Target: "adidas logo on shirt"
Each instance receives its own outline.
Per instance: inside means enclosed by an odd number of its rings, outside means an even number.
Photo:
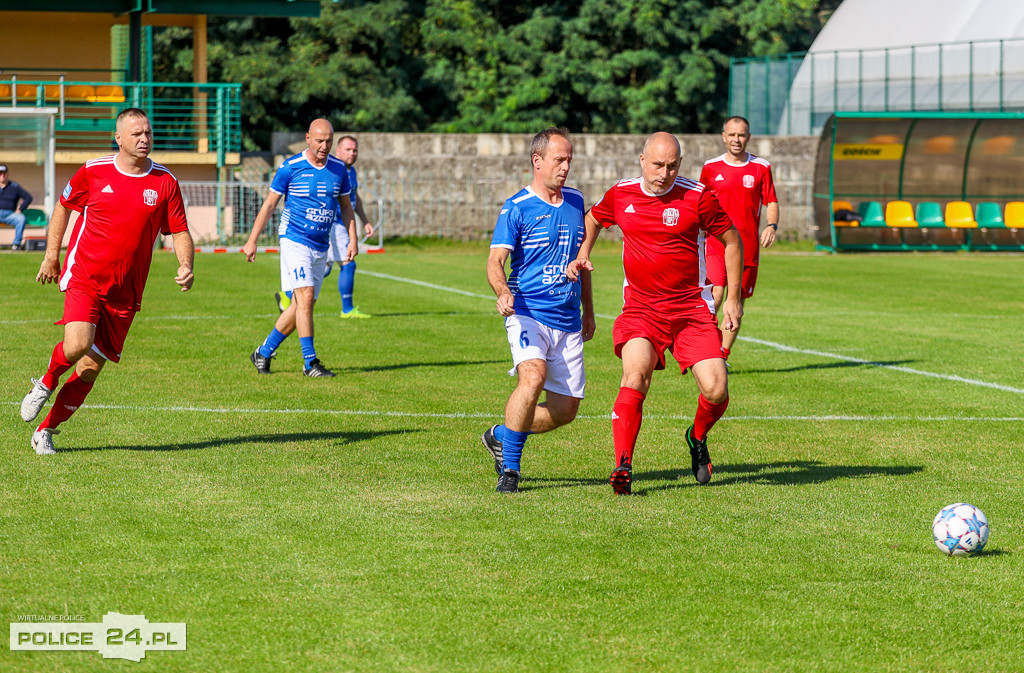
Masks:
[[[635,213],[634,205],[630,204],[625,208],[625,213]]]
[[[103,188],[102,193],[114,193],[112,188],[109,184]]]
[[[723,181],[724,179],[724,178],[722,174],[718,174],[718,175],[715,179],[715,181]]]

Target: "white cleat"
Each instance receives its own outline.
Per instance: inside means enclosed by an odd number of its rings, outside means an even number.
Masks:
[[[26,422],[30,422],[36,418],[49,398],[53,391],[49,389],[38,379],[32,378],[31,381],[33,385],[32,389],[26,394],[21,404],[21,417]]]
[[[42,429],[34,432],[31,441],[31,445],[36,454],[41,455],[53,455],[57,453],[53,443],[52,435],[59,434],[60,431],[55,429]]]

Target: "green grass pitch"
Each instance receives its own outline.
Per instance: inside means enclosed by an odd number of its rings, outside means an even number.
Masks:
[[[284,343],[271,376],[257,376],[248,360],[276,317],[277,256],[200,255],[193,292],[176,290],[173,255],[159,252],[121,364],[107,367],[84,407],[62,428],[56,457],[36,457],[17,406],[59,338],[60,293],[32,282],[42,255],[28,252],[0,257],[1,306],[0,605],[8,623],[24,615],[79,615],[94,623],[111,611],[188,624],[187,652],[150,652],[141,663],[103,659],[98,652],[21,652],[0,645],[0,671],[701,671],[1019,671],[1024,669],[1024,359],[1024,258],[1005,254],[866,255],[766,254],[731,365],[729,410],[709,439],[715,469],[709,487],[695,486],[682,434],[696,409],[696,385],[673,366],[655,374],[635,459],[634,498],[615,498],[606,480],[612,466],[610,415],[621,368],[611,349],[611,325],[621,303],[620,249],[607,241],[594,256],[598,333],[587,348],[588,395],[574,424],[527,442],[520,495],[496,495],[493,466],[478,436],[500,417],[514,383],[503,328],[485,279],[486,245],[410,241],[358,259],[356,302],[373,320],[340,321],[334,274],[327,279],[316,313],[317,350],[337,379],[303,378],[296,337]],[[929,524],[941,507],[961,500],[980,506],[992,524],[990,544],[980,556],[947,559],[933,545]]]

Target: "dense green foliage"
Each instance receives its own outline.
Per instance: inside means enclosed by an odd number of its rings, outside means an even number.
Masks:
[[[586,346],[587,395],[573,424],[527,440],[521,494],[501,496],[480,433],[499,419],[513,385],[507,340],[483,271],[488,245],[410,241],[358,259],[355,299],[372,320],[344,321],[331,275],[316,306],[316,349],[338,378],[304,378],[295,337],[283,344],[270,376],[257,376],[247,358],[278,316],[272,296],[279,283],[278,256],[199,255],[193,291],[177,290],[174,255],[159,251],[121,363],[107,366],[83,408],[63,426],[56,456],[36,457],[17,409],[32,376],[39,376],[59,335],[60,294],[33,282],[42,253],[4,254],[0,445],[0,593],[9,623],[22,614],[77,615],[92,623],[111,611],[188,624],[188,650],[150,653],[141,663],[105,660],[97,652],[20,652],[0,647],[3,673],[146,671],[514,673],[843,673],[1020,672],[1024,658],[1024,451],[1020,451],[1024,382],[1019,345],[1024,321],[1022,259],[1011,255],[785,255],[766,250],[729,373],[730,407],[708,440],[715,471],[708,487],[695,486],[682,433],[693,419],[697,387],[673,365],[655,373],[634,462],[634,498],[616,498],[606,480],[613,464],[610,412],[622,374],[610,337],[622,297],[621,246],[601,240],[593,256],[597,334]],[[988,514],[993,534],[982,556],[945,558],[932,543],[930,521],[942,506],[968,500]]]
[[[301,129],[313,116],[327,116],[340,128],[369,131],[523,132],[554,123],[579,133],[643,133],[665,128],[684,133],[713,130],[726,114],[729,58],[768,55],[806,49],[838,1],[834,0],[565,0],[513,3],[496,0],[340,0],[325,0],[321,18],[282,20],[211,17],[209,27],[210,81],[242,82],[245,144],[250,149],[267,148],[271,131]],[[155,39],[156,80],[187,81],[191,74],[191,35],[185,28],[158,30]]]

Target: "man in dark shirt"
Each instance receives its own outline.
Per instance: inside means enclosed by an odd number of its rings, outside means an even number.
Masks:
[[[12,225],[15,229],[15,234],[12,249],[16,250],[20,248],[22,241],[22,237],[26,222],[26,216],[22,213],[31,203],[33,199],[32,195],[23,188],[16,182],[10,181],[8,177],[8,167],[4,164],[0,164],[0,222]]]

